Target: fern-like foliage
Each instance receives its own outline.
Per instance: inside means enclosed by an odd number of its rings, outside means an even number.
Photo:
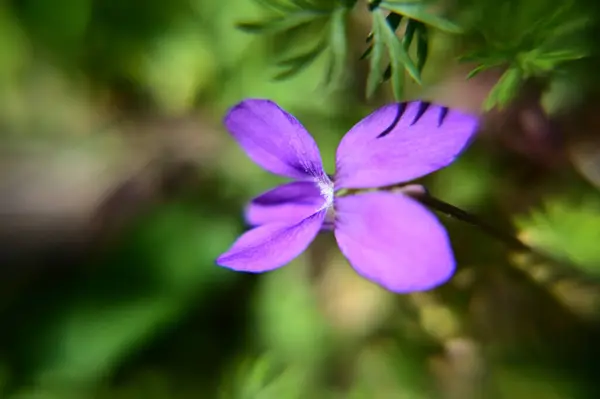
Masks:
[[[251,33],[274,35],[285,43],[283,47],[289,50],[302,49],[275,60],[280,71],[275,75],[275,79],[286,79],[302,71],[323,54],[329,54],[329,66],[326,72],[326,82],[334,85],[341,82],[345,77],[349,46],[346,33],[349,14],[358,3],[354,0],[254,0],[273,15],[263,21],[238,24],[239,28]],[[455,24],[431,12],[429,3],[421,1],[376,0],[368,4],[373,26],[371,34],[367,37],[368,47],[362,58],[368,58],[370,66],[366,92],[369,99],[383,82],[391,80],[394,96],[401,101],[406,73],[417,83],[421,84],[421,74],[427,59],[429,47],[429,31],[433,28],[452,33],[458,33],[462,30]],[[416,59],[412,58],[409,53],[412,45],[416,46]],[[403,37],[399,38],[396,31],[403,27]]]
[[[342,80],[345,72],[348,54],[348,47],[346,31],[347,17],[357,0],[254,0],[262,6],[271,16],[259,22],[249,22],[237,24],[239,28],[249,33],[273,35],[281,42],[281,48],[286,49],[276,59],[276,64],[279,70],[275,75],[275,79],[285,79],[293,76],[300,72],[314,62],[317,58],[325,53],[329,55],[329,65],[326,75],[326,82],[338,82]]]
[[[517,0],[505,0],[501,2],[483,2],[471,0],[463,2],[460,6],[471,10],[471,38],[475,45],[461,60],[479,64],[468,74],[467,79],[484,70],[494,67],[505,67],[505,72],[490,93],[484,104],[484,109],[488,110],[494,107],[502,107],[512,100],[525,80],[532,78],[550,79],[557,74],[564,73],[564,68],[570,62],[586,57],[590,51],[587,30],[590,25],[591,19],[581,5],[574,0],[569,0],[558,3],[548,0],[532,0],[525,2]]]

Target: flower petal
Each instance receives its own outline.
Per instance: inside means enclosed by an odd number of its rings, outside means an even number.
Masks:
[[[444,228],[434,215],[416,201],[405,195],[386,192],[370,192],[336,199],[336,216],[335,235],[341,251],[359,274],[393,292],[404,293],[431,289],[447,281],[455,270],[455,261],[448,237]]]
[[[358,123],[344,136],[337,150],[336,159],[337,168],[336,179],[336,189],[347,188],[373,188],[406,182],[423,176],[450,164],[469,142],[478,127],[477,118],[445,107],[424,102],[409,102],[392,104],[382,107]]]
[[[257,227],[246,232],[235,241],[231,248],[217,259],[217,264],[234,270],[256,273],[268,271],[281,267],[295,258],[305,250],[319,232],[325,216],[325,211],[321,211],[295,224],[273,223]]]
[[[325,199],[321,194],[320,190],[316,183],[308,181],[292,182],[279,186],[260,195],[252,200],[246,209],[245,215],[248,223],[255,226],[273,222],[283,222],[296,223],[310,216],[318,211],[325,204]]]
[[[324,173],[320,153],[314,140],[298,120],[271,101],[259,99],[249,99],[241,102],[232,108],[226,116],[224,122],[227,128],[252,160],[265,169],[276,174],[293,178],[321,177]]]

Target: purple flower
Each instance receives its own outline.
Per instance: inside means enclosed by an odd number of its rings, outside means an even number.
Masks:
[[[272,173],[295,179],[254,198],[246,209],[246,220],[254,227],[236,240],[229,250],[216,259],[219,265],[238,271],[257,273],[276,269],[291,261],[303,252],[322,229],[332,229],[340,249],[357,273],[391,291],[402,293],[430,289],[448,280],[454,272],[455,261],[446,231],[434,215],[417,201],[405,194],[386,191],[373,191],[351,194],[346,189],[369,189],[412,181],[450,164],[469,142],[477,128],[477,118],[444,107],[424,102],[397,103],[382,107],[355,125],[342,139],[336,152],[336,173],[333,179],[324,172],[317,144],[299,121],[269,100],[249,99],[233,107],[225,118],[225,125],[253,161]]]

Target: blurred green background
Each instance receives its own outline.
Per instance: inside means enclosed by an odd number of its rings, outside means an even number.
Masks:
[[[284,268],[262,275],[242,275],[215,266],[214,261],[245,228],[241,213],[246,200],[281,181],[249,161],[220,124],[226,109],[246,97],[271,98],[299,118],[317,140],[327,169],[333,171],[335,149],[344,132],[378,106],[394,99],[387,84],[368,101],[364,99],[369,63],[361,60],[371,22],[366,2],[360,1],[347,14],[345,63],[335,86],[322,83],[328,63],[324,55],[289,79],[275,79],[280,56],[323,33],[317,29],[300,30],[292,37],[248,34],[235,27],[237,23],[259,20],[273,11],[250,0],[4,0],[0,5],[0,397],[13,399],[176,398],[599,398],[600,365],[600,104],[597,87],[597,6],[592,1],[568,1],[569,13],[562,14],[562,3],[539,0],[466,0],[441,2],[431,12],[443,11],[466,29],[460,35],[431,30],[422,87],[406,80],[405,98],[424,98],[479,113],[492,87],[505,106],[482,114],[482,129],[473,146],[454,164],[424,180],[433,194],[532,244],[538,253],[519,253],[475,227],[441,216],[449,230],[460,266],[453,280],[435,291],[396,296],[358,277],[340,254],[331,235],[320,235],[307,252]],[[507,68],[523,79],[494,87]],[[491,67],[467,81],[467,73],[479,64]],[[555,32],[557,39],[551,50],[538,51]]]

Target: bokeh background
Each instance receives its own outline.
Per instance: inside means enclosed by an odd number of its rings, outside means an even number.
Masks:
[[[469,225],[440,215],[449,230],[460,266],[453,280],[437,290],[396,296],[357,276],[339,252],[331,235],[321,235],[303,255],[284,268],[262,275],[241,275],[215,266],[214,260],[244,229],[242,208],[248,199],[281,181],[249,161],[221,125],[226,108],[247,97],[271,98],[298,117],[318,140],[327,170],[333,171],[335,149],[342,135],[357,121],[394,97],[386,84],[370,101],[364,100],[368,63],[360,60],[371,25],[366,2],[357,2],[347,24],[348,55],[343,79],[334,87],[322,83],[327,60],[323,56],[289,79],[276,79],[276,60],[291,44],[278,35],[253,35],[236,28],[236,23],[260,19],[270,11],[250,0],[4,0],[0,10],[0,397],[13,399],[314,398],[600,398],[600,284],[600,102],[597,92],[596,5],[591,1],[567,1],[588,18],[586,27],[571,43],[592,43],[584,55],[559,71],[550,65],[543,74],[515,85],[510,102],[485,114],[481,106],[506,68],[502,62],[467,81],[466,77],[478,61],[458,61],[468,48],[505,48],[538,27],[542,11],[554,12],[564,3],[539,0],[468,0],[442,2],[444,12],[467,29],[460,36],[432,30],[422,86],[407,82],[405,98],[425,98],[483,115],[478,139],[456,163],[424,180],[432,193],[533,246],[537,252],[521,252]],[[544,28],[551,33],[577,19],[562,15]]]

